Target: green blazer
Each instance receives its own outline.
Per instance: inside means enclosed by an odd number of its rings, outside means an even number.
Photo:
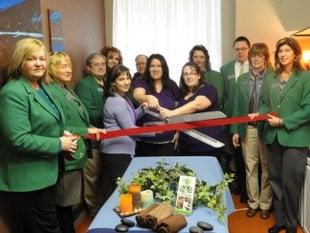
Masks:
[[[249,113],[249,109],[250,99],[251,97],[249,92],[250,82],[250,74],[249,72],[244,74],[239,77],[235,88],[235,93],[234,97],[233,106],[232,116],[241,116],[248,115]],[[241,138],[245,137],[246,131],[246,124],[235,124],[231,126],[230,130],[231,134],[238,133]],[[257,124],[259,136],[263,136],[262,135],[264,124],[264,122],[260,122]],[[260,96],[258,96],[258,107],[260,107],[262,103],[262,92],[260,92]],[[267,70],[263,78],[263,82],[264,80],[270,71],[268,70]]]
[[[222,75],[219,72],[212,70],[205,72],[205,80],[208,81],[206,82],[215,86],[217,90],[218,102],[220,109],[224,108],[223,107],[224,82]]]
[[[30,85],[27,79],[21,77],[16,80],[11,80],[1,89],[0,96],[0,190],[16,192],[24,192],[43,189],[56,183],[58,175],[58,159],[61,149],[61,143],[59,138],[63,133],[63,127],[64,119],[60,108],[50,95],[44,84],[41,86],[46,92],[59,111],[57,115],[50,107]]]
[[[91,124],[99,128],[103,128],[103,110],[104,100],[102,88],[96,81],[95,78],[90,75],[86,76],[86,77],[79,81],[76,87],[75,92],[86,107],[89,114]]]
[[[230,116],[232,115],[233,107],[234,96],[236,84],[235,78],[235,74],[234,69],[235,61],[232,61],[225,65],[224,65],[220,68],[220,72],[222,75],[224,82],[223,102],[223,109],[224,113],[228,116]]]
[[[65,120],[65,129],[74,134],[77,134],[83,136],[87,134],[87,129],[90,125],[89,116],[87,111],[84,105],[78,97],[74,93],[72,90],[63,87],[58,83],[54,83],[47,85],[47,88],[50,92],[53,98],[58,102],[61,107],[64,114]],[[65,170],[70,170],[82,168],[86,163],[86,149],[84,152],[85,155],[79,160],[75,159],[69,160],[65,158]]]
[[[263,114],[269,112],[276,112],[283,120],[284,126],[279,128],[271,127],[267,124],[264,133],[264,139],[267,144],[271,144],[276,138],[280,144],[284,146],[297,147],[308,147],[310,144],[310,72],[303,71],[300,73],[293,73],[281,93],[280,94],[279,79],[274,72],[268,74],[263,86],[263,101],[259,112]]]

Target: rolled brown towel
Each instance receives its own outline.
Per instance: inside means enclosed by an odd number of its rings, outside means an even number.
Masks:
[[[162,203],[156,208],[149,212],[146,217],[146,223],[147,227],[153,229],[153,230],[156,229],[159,224],[165,219],[169,217],[173,214],[174,210],[174,209],[170,204],[166,203]]]
[[[153,203],[153,204],[144,210],[139,214],[136,217],[136,221],[138,226],[143,228],[147,228],[146,221],[146,217],[150,211],[151,211],[160,205],[158,204],[160,203]]]
[[[162,223],[158,226],[157,231],[159,233],[174,233],[178,232],[186,226],[187,224],[186,218],[182,215],[173,215],[168,218],[162,221]]]

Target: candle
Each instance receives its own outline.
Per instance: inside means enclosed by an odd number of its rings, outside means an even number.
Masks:
[[[119,209],[121,213],[129,213],[133,212],[132,197],[132,195],[130,194],[121,194],[119,200]]]
[[[139,192],[140,193],[141,192],[141,188],[140,184],[134,183],[132,183],[128,185],[128,192],[131,193]]]
[[[132,200],[134,209],[135,208],[137,208],[140,203],[141,197],[141,185],[140,185],[136,183],[132,183],[128,185],[128,193],[132,194]]]
[[[144,208],[146,208],[150,206],[153,202],[153,194],[152,190],[145,190],[141,192],[141,202]]]

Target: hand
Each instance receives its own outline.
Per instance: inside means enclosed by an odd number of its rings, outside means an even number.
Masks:
[[[150,108],[149,107],[149,106],[147,102],[143,102],[141,105],[144,111]]]
[[[259,116],[261,114],[257,113],[256,113],[247,114],[249,115],[247,116],[251,118],[249,119],[254,119],[254,118]]]
[[[234,135],[233,133],[232,139],[232,143],[235,148],[239,147],[240,145],[239,134],[235,133]]]
[[[170,117],[174,115],[173,112],[174,114],[173,110],[171,110],[161,107],[159,110],[159,115],[161,119],[165,119]]]
[[[73,153],[75,152],[77,148],[77,144],[78,136],[74,135],[70,135],[72,136],[64,136],[60,137],[61,145],[62,150],[65,151]]]
[[[66,130],[64,130],[63,135],[64,136],[72,136],[73,134]]]
[[[267,114],[268,118],[267,121],[271,127],[281,127],[283,124],[283,120],[280,118],[276,116],[269,114]]]
[[[96,140],[99,141],[100,139],[100,134],[103,133],[101,134],[106,134],[106,129],[97,128],[93,127],[94,128],[88,128],[87,130],[89,135],[90,134],[95,134],[96,136]]]
[[[160,107],[158,99],[154,96],[152,95],[147,95],[146,102],[149,108],[159,109],[158,108]]]

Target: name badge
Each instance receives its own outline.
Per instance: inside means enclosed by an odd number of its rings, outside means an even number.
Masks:
[[[229,75],[227,78],[228,80],[233,79],[235,79],[235,75]]]

